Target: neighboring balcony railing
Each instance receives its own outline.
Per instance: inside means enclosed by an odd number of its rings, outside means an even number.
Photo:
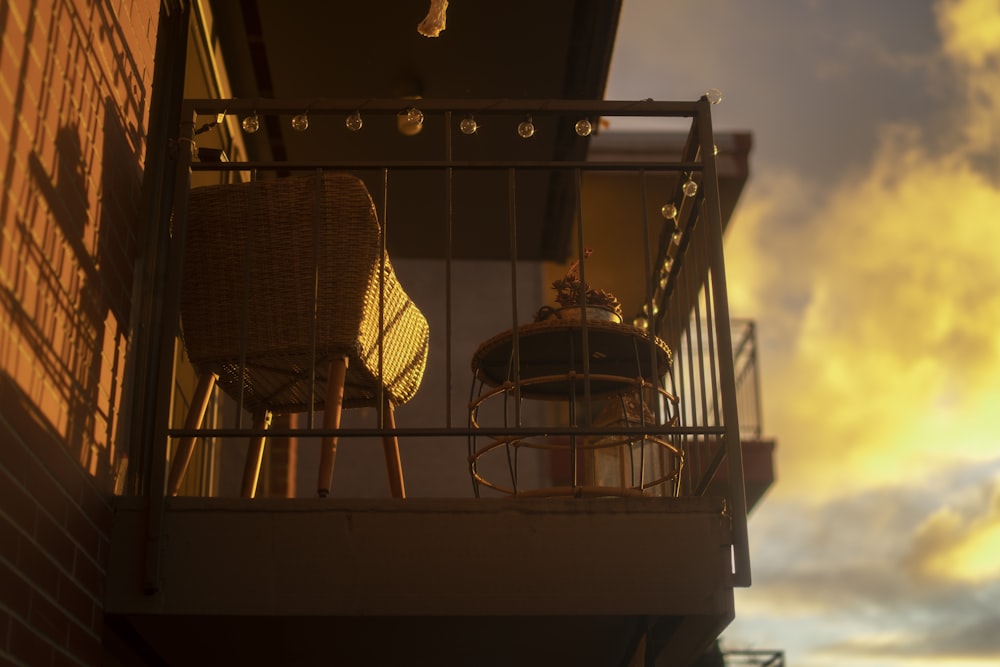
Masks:
[[[737,397],[741,436],[743,440],[760,440],[763,434],[759,365],[758,364],[758,343],[756,323],[751,320],[733,319],[734,363],[736,378]]]
[[[785,667],[785,658],[784,651],[780,650],[771,650],[767,649],[753,650],[748,649],[746,650],[727,650],[722,652],[725,667]]]
[[[750,585],[740,436],[742,414],[758,429],[759,419],[741,407],[741,388],[755,383],[728,312],[717,161],[708,98],[693,102],[528,100],[419,100],[420,121],[442,142],[429,153],[393,155],[379,147],[363,158],[332,152],[322,161],[247,160],[236,162],[196,161],[199,131],[226,117],[295,117],[307,110],[312,123],[328,117],[351,132],[353,118],[387,120],[405,130],[410,102],[393,100],[193,100],[185,104],[177,147],[177,182],[171,218],[157,221],[164,241],[157,292],[149,295],[160,327],[148,385],[139,389],[152,436],[137,489],[161,507],[169,463],[184,440],[228,448],[231,442],[271,438],[354,439],[435,443],[467,442],[469,474],[474,490],[522,495],[614,495],[613,487],[625,495],[700,496],[722,465],[728,473],[726,512],[732,517],[735,585]],[[377,381],[372,426],[346,426],[325,421],[321,410],[308,409],[306,418],[268,428],[262,414],[249,415],[249,389],[230,401],[209,392],[199,397],[194,380],[182,381],[184,350],[178,339],[191,172],[219,173],[226,182],[294,174],[357,173],[368,182],[381,231],[376,252],[386,277],[399,228],[400,192],[438,198],[427,207],[428,232],[442,239],[441,253],[423,260],[441,276],[440,302],[429,313],[432,348],[427,363],[440,378],[416,394],[434,405],[419,424],[393,422],[383,369],[386,341],[373,343]],[[530,241],[540,223],[562,232],[583,283],[592,280],[602,249],[588,259],[594,227],[616,225],[640,239],[621,268],[637,272],[637,297],[620,328],[582,318],[567,326],[533,321],[540,302],[523,296],[531,280],[544,290],[538,272],[525,274]],[[607,117],[657,117],[676,132],[678,118],[685,123],[683,148],[670,160],[587,160],[586,138]],[[456,248],[480,234],[492,273],[500,273],[506,300],[471,303],[457,299],[459,271],[468,261]],[[532,489],[517,467],[535,455],[557,457],[567,453],[565,480],[548,488]],[[498,340],[472,341],[474,371],[459,350],[469,347],[466,310],[503,315]],[[496,153],[479,156],[458,143],[479,122],[483,130],[507,125],[512,129]],[[594,183],[609,176],[629,200],[609,206],[591,199]],[[558,132],[551,155],[518,154],[534,132]],[[385,300],[390,278],[378,278],[374,316],[382,327],[396,314]],[[217,403],[216,420],[183,423],[191,402]],[[508,480],[494,485],[482,461],[486,449],[501,453],[498,469]],[[319,366],[306,349],[304,365],[315,389],[335,367]],[[597,468],[611,463],[623,483],[609,483]],[[245,310],[243,317],[283,318],[283,314]],[[492,391],[500,407],[490,411],[480,399]],[[472,209],[463,195],[471,189],[478,193]],[[235,370],[234,377],[249,377],[246,365]],[[543,398],[541,410],[529,406],[532,398]],[[538,339],[563,327],[562,337]],[[318,404],[317,394],[306,394],[304,402]],[[418,184],[429,177],[433,194]],[[234,358],[247,360],[245,346]],[[567,345],[580,347],[566,358]],[[311,283],[302,292],[317,294]]]

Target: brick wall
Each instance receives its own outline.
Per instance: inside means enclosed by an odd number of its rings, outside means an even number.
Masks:
[[[0,390],[0,665],[101,665],[102,593],[108,554],[112,489],[122,456],[117,443],[128,332],[130,293],[159,4],[158,0],[3,0],[0,4]]]

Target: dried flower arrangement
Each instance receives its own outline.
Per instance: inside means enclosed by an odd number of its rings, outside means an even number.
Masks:
[[[620,322],[622,316],[621,305],[617,297],[609,291],[601,289],[594,289],[587,283],[581,281],[579,273],[579,266],[580,260],[576,260],[571,265],[565,275],[551,284],[556,293],[555,300],[561,309],[565,309],[572,319],[574,310],[578,313],[581,305],[581,293],[584,302],[588,308],[592,307],[606,310],[613,314],[615,320]],[[535,319],[539,321],[555,316],[559,317],[559,311],[547,306],[540,309]],[[584,259],[589,258],[593,251],[585,248]]]

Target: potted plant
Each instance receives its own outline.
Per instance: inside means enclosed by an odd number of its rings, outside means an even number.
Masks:
[[[617,297],[607,290],[593,288],[587,283],[581,281],[579,271],[580,260],[576,260],[571,265],[565,275],[551,284],[556,293],[555,300],[559,308],[545,306],[540,309],[535,319],[539,321],[554,318],[572,320],[579,320],[584,305],[587,319],[609,321],[618,323],[622,321],[621,305]],[[584,259],[588,258],[593,252],[587,248],[584,252]]]

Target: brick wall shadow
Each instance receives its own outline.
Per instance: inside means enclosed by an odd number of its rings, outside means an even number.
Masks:
[[[50,664],[57,654],[53,646],[65,646],[68,638],[75,648],[75,654],[89,664],[100,664],[102,652],[104,579],[109,555],[112,511],[110,494],[106,492],[104,480],[90,476],[61,444],[61,435],[7,373],[0,371],[0,497],[0,557],[6,622],[3,633],[9,640],[0,644],[0,656],[5,646],[25,664]]]

